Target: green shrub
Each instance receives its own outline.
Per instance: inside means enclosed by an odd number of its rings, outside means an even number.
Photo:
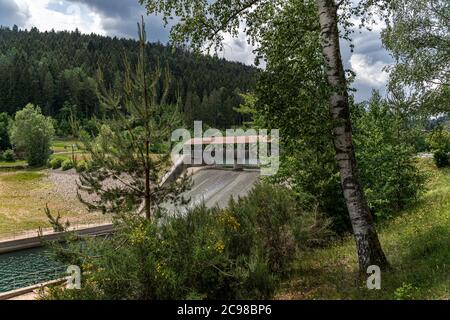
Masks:
[[[450,165],[450,132],[446,131],[444,128],[439,126],[439,127],[435,128],[432,133],[428,136],[427,141],[430,147],[434,153],[434,161],[437,167],[440,168]]]
[[[89,241],[80,255],[80,245],[73,244],[73,250],[61,247],[55,252],[62,262],[81,266],[83,273],[81,290],[65,290],[52,289],[46,299],[236,299],[267,299],[272,298],[285,271],[289,269],[289,264],[302,247],[316,244],[316,239],[320,239],[328,235],[327,226],[316,214],[306,214],[297,208],[291,191],[278,187],[265,184],[260,184],[247,197],[231,203],[229,209],[209,209],[203,206],[196,207],[181,215],[166,217],[156,221],[149,221],[142,218],[122,218],[115,234],[107,241]]]
[[[403,283],[401,287],[397,288],[394,292],[394,299],[397,300],[410,300],[414,299],[414,295],[418,290],[418,288],[408,283]]]
[[[11,120],[10,116],[6,113],[1,111],[0,116],[0,151],[5,150],[11,148],[10,139],[9,140],[8,129],[9,125],[11,121]],[[0,152],[0,159],[1,157],[1,153],[3,152]]]
[[[220,217],[227,225],[226,231],[232,256],[236,257],[240,255],[250,255],[253,249],[259,250],[267,262],[270,272],[285,272],[298,249],[320,244],[330,235],[329,230],[330,222],[319,215],[305,212],[299,207],[294,192],[285,188],[263,183],[258,185],[250,192],[249,196],[230,203],[229,209],[224,211]]]
[[[61,167],[62,171],[66,171],[71,169],[74,168],[73,162],[70,160],[64,160],[61,165]]]
[[[54,134],[53,122],[50,117],[46,117],[41,113],[41,109],[29,103],[26,107],[17,112],[14,119],[9,127],[9,133],[11,142],[15,147],[16,150],[24,151],[25,155],[25,158],[30,166],[40,166],[45,164],[50,155],[50,142]]]
[[[14,151],[9,149],[9,150],[4,151],[3,153],[3,157],[4,161],[9,162],[14,162],[15,160],[15,156]]]
[[[77,172],[84,172],[88,171],[89,167],[88,163],[86,161],[82,160],[82,161],[77,162],[76,167]]]
[[[371,210],[380,218],[387,218],[398,212],[415,201],[424,189],[425,176],[416,165],[414,157],[416,153],[415,147],[413,143],[417,135],[410,127],[406,114],[408,109],[403,107],[403,102],[399,101],[383,100],[376,91],[369,102],[368,106],[360,105],[359,116],[355,122],[355,132],[354,136],[357,160],[365,193]]]
[[[437,167],[440,168],[445,167],[450,165],[450,154],[442,150],[436,150],[434,154],[434,161]]]
[[[56,169],[61,168],[61,167],[63,160],[60,158],[56,158],[58,157],[51,159],[50,161],[50,165],[52,169]]]
[[[430,133],[426,140],[426,141],[432,150],[441,150],[446,152],[450,152],[450,132],[446,131],[443,127],[439,126],[438,126]]]

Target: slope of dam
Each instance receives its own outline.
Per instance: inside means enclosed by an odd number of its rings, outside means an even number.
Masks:
[[[222,208],[226,207],[231,198],[237,199],[246,195],[260,178],[260,174],[259,170],[252,170],[234,171],[230,169],[202,168],[204,169],[199,170],[192,176],[193,184],[192,188],[184,194],[185,199],[190,199],[190,203],[186,206],[177,210],[173,206],[169,206],[169,210],[182,212],[189,208],[199,205],[203,203],[209,208],[217,206]]]

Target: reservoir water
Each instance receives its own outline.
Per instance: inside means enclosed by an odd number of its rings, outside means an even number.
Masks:
[[[52,280],[60,278],[65,274],[66,267],[60,263],[53,260],[48,249],[44,248],[36,248],[10,253],[0,254],[0,293]]]

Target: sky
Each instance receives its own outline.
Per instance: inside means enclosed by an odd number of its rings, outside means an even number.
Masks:
[[[153,15],[147,16],[144,7],[138,4],[138,0],[0,0],[0,25],[11,27],[15,24],[22,29],[28,29],[35,27],[42,31],[49,30],[75,30],[77,27],[80,32],[130,38],[136,38],[137,32],[137,23],[141,15],[145,16],[149,41],[167,43],[171,25],[165,28],[161,17]],[[353,85],[357,89],[356,98],[358,102],[370,98],[372,89],[377,89],[383,92],[389,75],[382,69],[393,62],[389,54],[382,47],[380,37],[381,25],[374,25],[372,31],[363,30],[354,32],[353,38],[355,49],[351,53],[347,43],[342,43],[342,52],[345,68],[353,70],[356,74],[356,79]],[[254,63],[253,47],[247,43],[245,35],[240,33],[239,38],[225,37],[224,50],[220,56],[232,61],[238,61],[250,65]]]

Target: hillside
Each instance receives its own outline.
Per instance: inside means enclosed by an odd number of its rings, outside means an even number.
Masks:
[[[101,116],[102,110],[97,94],[98,70],[102,71],[106,85],[120,93],[124,70],[124,56],[133,64],[137,61],[138,44],[135,40],[106,37],[93,34],[87,35],[77,32],[40,32],[35,28],[28,30],[0,28],[0,112],[14,113],[30,102],[40,106],[46,114],[60,120],[67,118],[68,110],[75,110],[79,118],[87,119],[93,116]],[[213,57],[193,54],[182,48],[173,48],[158,43],[154,43],[147,46],[148,65],[153,70],[158,63],[163,67],[168,66],[172,75],[172,81],[169,96],[169,102],[174,103],[178,95],[182,98],[181,104],[187,124],[195,120],[202,120],[213,126],[226,127],[239,122],[239,117],[232,109],[240,104],[240,99],[237,93],[252,90],[255,84],[255,68]]]
[[[364,285],[354,286],[358,277],[357,260],[354,242],[351,236],[338,240],[328,247],[320,250],[313,251],[299,259],[295,265],[292,276],[285,284],[278,296],[279,299],[393,299],[401,300],[421,299],[439,299],[448,300],[450,296],[450,283],[448,262],[450,258],[450,248],[448,244],[450,228],[450,172],[448,168],[438,170],[434,164],[428,159],[420,159],[419,164],[422,170],[428,173],[428,181],[427,190],[415,204],[405,209],[396,217],[378,225],[381,241],[394,269],[382,275],[381,280],[381,290],[367,290]]]

